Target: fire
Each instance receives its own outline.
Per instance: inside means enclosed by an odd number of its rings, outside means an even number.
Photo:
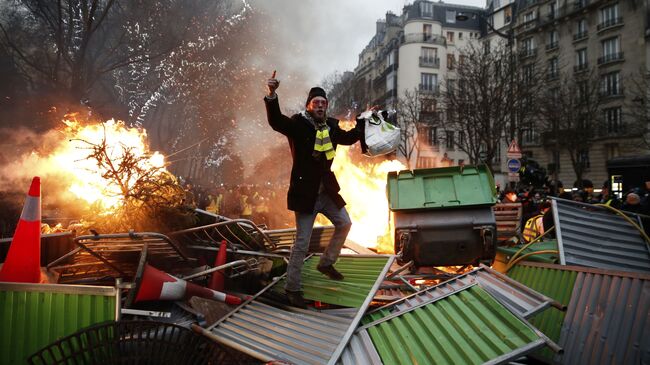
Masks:
[[[361,164],[352,162],[351,157],[352,152],[350,148],[345,146],[339,146],[332,168],[341,187],[341,194],[348,204],[346,207],[353,223],[348,239],[365,246],[376,248],[379,253],[393,253],[393,241],[389,224],[389,211],[386,190],[387,173],[391,171],[399,171],[405,168],[403,164],[396,160],[385,161],[374,163],[372,159],[368,158],[368,163]]]
[[[123,157],[122,153],[125,149],[138,158],[143,157],[137,163],[140,168],[156,170],[163,167],[165,163],[164,156],[158,152],[151,153],[148,147],[146,130],[126,127],[123,122],[112,119],[102,123],[83,125],[74,120],[63,120],[66,126],[62,132],[68,140],[60,145],[50,156],[57,169],[73,179],[68,190],[76,197],[85,201],[90,205],[95,205],[109,212],[123,203],[125,189],[132,188],[139,176],[134,175],[128,176],[123,186],[119,186],[115,181],[107,178],[97,165],[97,160],[87,157],[91,152],[91,145],[101,145],[105,140],[107,157],[117,165]]]

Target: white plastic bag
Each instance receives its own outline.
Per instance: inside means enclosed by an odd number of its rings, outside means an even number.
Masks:
[[[371,157],[383,155],[393,152],[398,148],[400,141],[400,129],[385,121],[380,111],[365,111],[358,117],[365,120],[365,142],[367,146],[367,149],[364,154]]]

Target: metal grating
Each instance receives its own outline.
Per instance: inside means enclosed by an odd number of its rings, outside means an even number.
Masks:
[[[0,364],[24,364],[28,356],[59,338],[70,334],[84,327],[97,323],[117,319],[118,291],[112,287],[105,287],[47,284],[0,283],[0,322],[2,326],[0,333]]]
[[[47,265],[48,270],[54,271],[60,274],[59,283],[75,283],[86,282],[95,283],[99,281],[112,282],[112,278],[130,279],[134,277],[138,268],[144,251],[146,251],[147,262],[162,270],[175,274],[181,271],[197,266],[196,259],[191,258],[178,246],[165,235],[151,232],[131,232],[112,234],[88,235],[76,237],[73,242],[79,247]]]
[[[382,363],[381,359],[369,335],[366,330],[361,330],[353,335],[350,340],[338,363],[340,365],[381,365]]]
[[[560,343],[565,349],[564,354],[556,356],[555,360],[563,364],[646,364],[650,362],[650,276],[641,274],[612,273],[601,270],[590,272],[578,272],[572,297],[561,331]]]
[[[330,304],[359,308],[366,298],[368,291],[374,284],[377,278],[377,274],[385,267],[387,256],[375,255],[351,255],[349,256],[340,256],[335,265],[336,269],[344,275],[344,280],[340,281],[331,280],[315,269],[319,260],[319,256],[313,256],[305,261],[302,272],[302,285],[305,298]],[[273,288],[279,292],[283,291],[284,285],[284,280]]]
[[[392,313],[409,309],[433,301],[474,284],[477,284],[489,293],[504,306],[523,317],[527,318],[546,308],[551,304],[561,308],[559,303],[552,299],[529,288],[486,266],[482,265],[481,267],[458,277],[426,289],[382,307],[380,309],[386,309]]]
[[[553,209],[561,264],[583,266],[606,269],[640,272],[650,273],[650,248],[649,243],[645,242],[639,231],[623,218],[600,207],[561,199],[553,198]]]
[[[285,361],[295,364],[335,364],[343,352],[355,329],[391,265],[394,257],[377,255],[369,256],[356,255],[352,257],[340,256],[337,266],[346,276],[346,280],[359,285],[349,286],[344,283],[327,280],[330,284],[325,286],[319,278],[315,279],[307,270],[303,270],[303,286],[312,290],[319,285],[326,292],[342,291],[336,295],[329,293],[327,297],[337,298],[353,294],[345,291],[357,290],[353,297],[364,296],[363,301],[357,306],[354,315],[339,316],[284,306],[263,303],[258,297],[266,290],[276,290],[282,287],[282,280],[273,283],[206,330],[202,330],[205,335],[220,343],[263,361]],[[305,262],[305,269],[310,261],[315,264],[319,258],[313,257]]]
[[[249,348],[253,356],[264,361],[278,360],[287,361],[297,364],[326,364],[334,352],[353,320],[352,318],[344,318],[311,311],[305,311],[293,308],[287,310],[267,305],[254,300],[213,330],[213,334],[221,338],[220,342],[237,349],[242,346]]]
[[[508,276],[534,290],[554,299],[564,307],[568,306],[573,290],[575,281],[577,276],[576,272],[566,270],[566,266],[526,262],[523,262],[516,265],[508,272]],[[540,330],[553,341],[559,341],[561,328],[566,313],[556,308],[549,308],[530,319],[531,324]],[[534,354],[538,357],[544,358],[550,362],[554,354],[548,349],[544,349]]]
[[[385,364],[468,364],[501,363],[511,360],[544,346],[545,342],[529,325],[519,319],[499,303],[478,285],[471,285],[438,300],[389,319],[384,318],[383,322],[365,325],[374,345]]]

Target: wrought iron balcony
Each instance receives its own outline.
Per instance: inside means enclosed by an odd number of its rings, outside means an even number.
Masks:
[[[617,53],[613,53],[606,55],[602,57],[599,57],[597,61],[599,66],[604,65],[608,63],[622,61],[624,60],[624,54],[623,52],[619,52]]]
[[[583,72],[588,70],[588,64],[589,63],[585,62],[574,66],[573,71],[574,69],[574,73],[578,73]]]
[[[419,84],[419,90],[421,94],[437,95],[439,92],[439,85],[423,84]]]
[[[551,43],[546,45],[546,51],[551,51],[557,49],[559,45],[559,42],[557,41]]]
[[[439,68],[440,66],[440,59],[436,57],[419,57],[419,66],[422,67]]]
[[[597,26],[597,31],[601,32],[600,31],[623,24],[623,19],[622,17],[619,17],[615,18],[611,18],[604,21]]]
[[[573,35],[573,41],[575,42],[583,40],[587,38],[588,38],[588,33],[585,29],[585,31],[579,32]]]

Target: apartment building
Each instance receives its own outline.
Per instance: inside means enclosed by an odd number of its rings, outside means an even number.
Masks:
[[[411,166],[422,167],[435,167],[463,163],[467,156],[462,152],[455,149],[454,138],[463,138],[455,131],[443,130],[440,125],[440,118],[444,118],[437,105],[436,98],[440,92],[442,84],[454,78],[454,70],[458,62],[464,61],[459,57],[460,50],[470,42],[476,42],[481,36],[479,17],[461,22],[455,20],[459,12],[482,12],[481,8],[418,0],[404,7],[400,16],[388,13],[385,20],[377,21],[377,32],[373,38],[359,56],[359,63],[355,71],[354,98],[364,103],[390,108],[395,106],[398,99],[417,98],[421,103],[417,132],[415,137],[419,144],[418,152],[411,155]]]
[[[648,41],[648,1],[630,0],[523,0],[516,3],[516,24],[513,28],[516,36],[516,45],[523,62],[537,63],[546,69],[546,82],[551,86],[562,78],[583,73],[600,79],[597,117],[586,122],[585,132],[593,136],[590,146],[578,154],[578,162],[584,164],[586,169],[583,179],[591,180],[598,188],[607,178],[606,161],[614,157],[644,154],[650,152],[640,142],[638,129],[631,124],[638,123],[633,116],[634,102],[642,102],[633,91],[633,83],[648,74],[650,48]],[[559,179],[567,187],[572,186],[576,179],[570,156],[564,149],[556,156],[552,147],[553,137],[543,134],[538,125],[525,131],[522,143],[523,152],[550,170],[557,168]],[[558,167],[553,161],[559,161]]]

